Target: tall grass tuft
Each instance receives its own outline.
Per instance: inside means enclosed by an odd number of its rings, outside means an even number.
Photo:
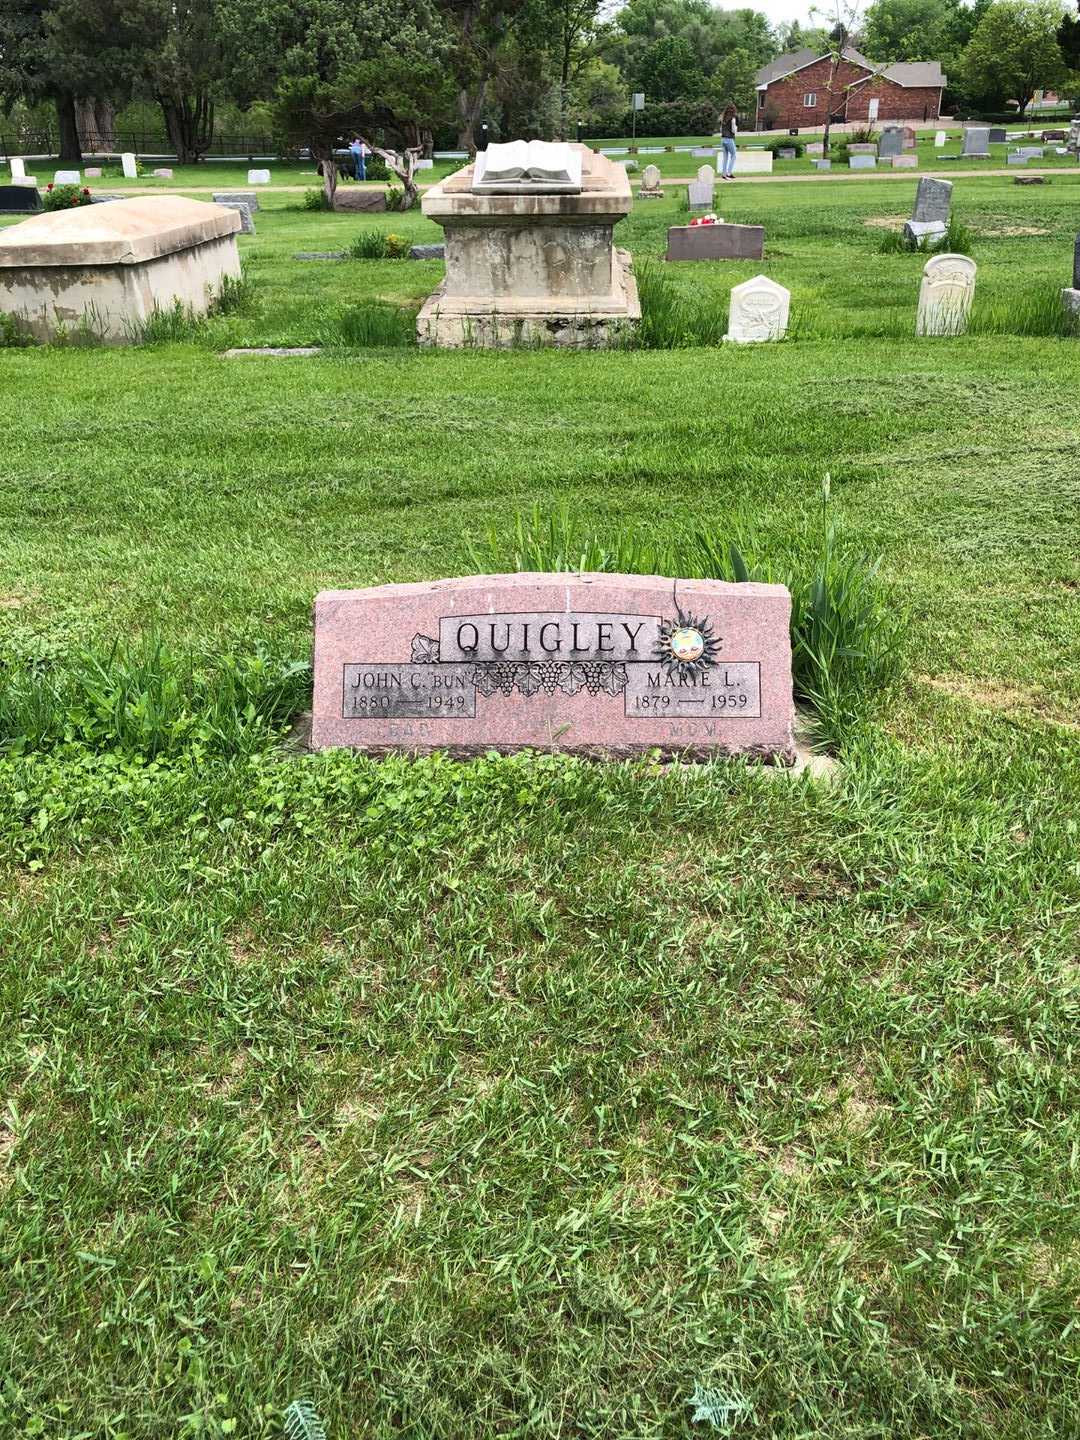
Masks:
[[[839,745],[901,672],[904,616],[886,596],[875,565],[843,542],[830,510],[830,481],[826,475],[818,508],[806,518],[787,555],[766,555],[746,515],[734,514],[722,535],[702,525],[659,539],[631,530],[621,531],[610,543],[581,528],[566,508],[545,515],[537,504],[528,515],[519,515],[508,538],[491,531],[479,545],[470,541],[470,557],[477,569],[554,572],[585,571],[655,575],[682,579],[709,578],[738,583],[765,581],[787,585],[792,595],[791,636],[795,698],[809,710],[816,738],[823,745]]]
[[[327,338],[347,345],[362,347],[405,346],[415,342],[415,316],[413,312],[396,306],[371,302],[342,308],[336,322],[337,335]]]
[[[720,345],[727,330],[728,297],[686,296],[657,260],[648,259],[634,264],[641,308],[641,320],[637,333],[637,345],[647,349],[670,349],[701,345]]]
[[[1044,283],[1034,285],[1019,296],[1007,302],[990,300],[982,304],[977,291],[969,325],[969,333],[980,335],[1020,335],[1042,337],[1080,338],[1080,317],[1066,310],[1062,302],[1060,286]]]
[[[117,750],[153,757],[189,749],[209,753],[246,753],[261,746],[306,702],[311,667],[305,662],[282,661],[260,650],[239,656],[225,655],[211,664],[169,650],[159,639],[137,644],[116,644],[107,652],[81,651],[66,664],[7,664],[0,668],[0,751],[24,751],[73,742],[95,750]]]

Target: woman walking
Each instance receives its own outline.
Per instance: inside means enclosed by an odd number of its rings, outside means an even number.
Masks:
[[[722,113],[721,127],[722,147],[721,178],[732,179],[734,174],[737,152],[736,142],[737,130],[737,117],[736,106],[729,104]]]

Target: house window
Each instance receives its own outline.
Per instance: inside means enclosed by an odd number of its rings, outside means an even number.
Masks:
[[[804,108],[815,108],[817,103],[816,92],[806,92],[803,97],[803,104]]]

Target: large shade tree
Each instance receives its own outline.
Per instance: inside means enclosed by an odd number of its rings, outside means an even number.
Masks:
[[[963,77],[969,93],[985,104],[999,107],[1010,100],[1018,102],[1022,115],[1038,89],[1058,85],[1067,79],[1069,72],[1058,41],[1058,31],[1065,16],[1064,6],[1057,0],[994,0],[980,20],[965,49],[962,60]]]
[[[20,98],[32,105],[47,99],[55,105],[60,138],[60,161],[68,166],[82,165],[77,102],[81,97],[116,97],[124,86],[126,48],[131,32],[131,19],[120,0],[4,0],[0,5],[0,96],[7,105]]]
[[[278,42],[281,59],[276,79],[275,118],[282,137],[290,143],[307,146],[322,168],[326,192],[332,204],[337,182],[336,150],[353,134],[360,134],[403,183],[402,208],[409,208],[416,200],[415,167],[424,150],[424,133],[447,116],[452,98],[447,60],[451,45],[434,7],[423,0],[299,0],[282,5],[278,13]]]

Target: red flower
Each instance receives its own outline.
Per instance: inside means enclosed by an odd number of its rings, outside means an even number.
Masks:
[[[82,191],[83,196],[91,194],[89,188],[84,187]]]
[[[53,187],[54,189],[53,183],[49,183],[47,186],[47,191],[52,191]]]

